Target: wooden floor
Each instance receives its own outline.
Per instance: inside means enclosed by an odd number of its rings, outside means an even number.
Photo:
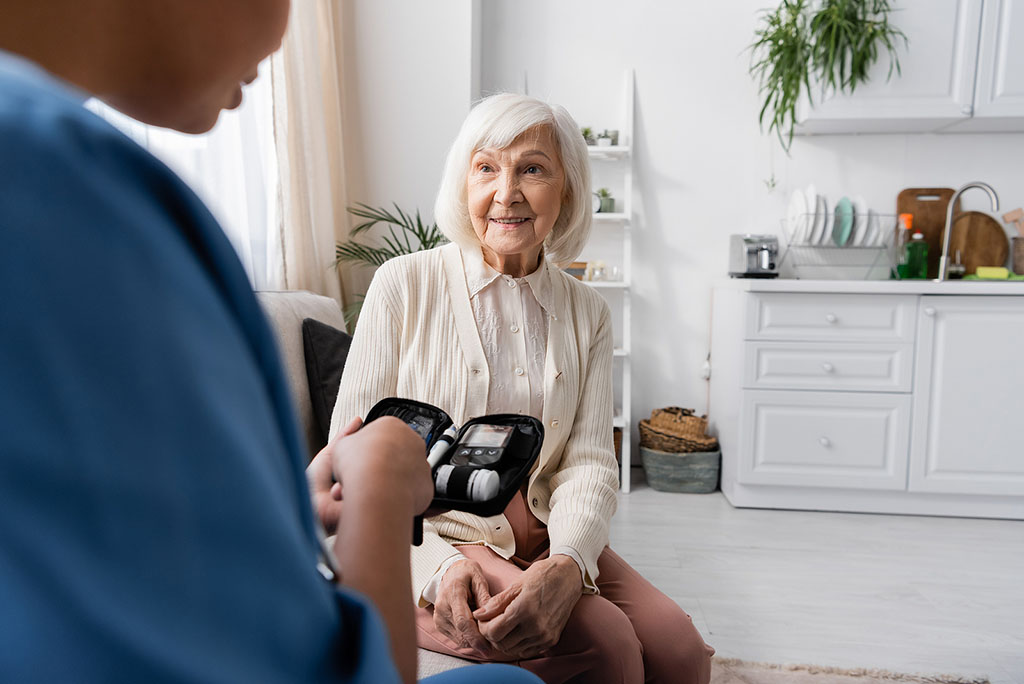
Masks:
[[[880,668],[896,671],[988,676],[993,684],[1024,684],[1024,522],[1012,521],[767,510],[733,508],[721,494],[693,495],[656,492],[643,483],[642,473],[634,469],[634,492],[621,496],[611,532],[612,547],[689,613],[705,638],[721,656],[768,662]]]

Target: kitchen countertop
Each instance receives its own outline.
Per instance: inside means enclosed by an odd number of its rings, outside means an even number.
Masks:
[[[863,294],[970,295],[1013,295],[1024,296],[1024,281],[997,281],[959,280],[939,282],[928,280],[829,280],[728,278],[716,282],[717,286],[753,292],[785,292]]]

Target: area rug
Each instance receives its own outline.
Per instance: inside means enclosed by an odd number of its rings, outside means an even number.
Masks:
[[[917,684],[989,684],[989,679],[982,677],[968,677],[953,675],[919,674],[903,674],[875,669],[844,669],[824,666],[802,665],[786,665],[746,662],[740,660],[716,657],[712,659],[712,673],[711,684]]]

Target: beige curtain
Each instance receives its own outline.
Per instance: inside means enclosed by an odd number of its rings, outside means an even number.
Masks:
[[[272,58],[272,80],[274,111],[274,133],[279,169],[278,224],[275,238],[280,242],[282,281],[286,289],[302,289],[333,297],[346,306],[351,296],[334,266],[336,241],[347,239],[349,228],[345,179],[342,110],[342,27],[341,4],[335,0],[297,0],[292,2],[290,23],[281,48]]]

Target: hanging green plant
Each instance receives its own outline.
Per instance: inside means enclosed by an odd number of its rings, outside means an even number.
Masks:
[[[796,109],[803,93],[813,105],[812,82],[839,92],[851,93],[860,85],[868,81],[868,72],[878,59],[883,47],[889,58],[888,79],[901,72],[896,48],[900,40],[906,45],[906,36],[888,20],[892,9],[890,0],[819,0],[812,9],[807,0],[784,0],[775,10],[764,10],[762,23],[755,33],[750,71],[758,83],[763,102],[759,117],[761,128],[777,134],[784,149],[789,150],[796,121]]]
[[[791,142],[796,113],[796,107],[803,89],[810,92],[810,73],[813,49],[807,24],[806,0],[784,0],[777,9],[763,11],[763,24],[755,33],[756,41],[750,46],[754,60],[749,71],[759,81],[759,91],[764,100],[759,115],[759,122],[763,130],[768,116],[768,133],[775,132],[787,152]]]
[[[890,0],[827,0],[810,21],[815,69],[824,83],[837,90],[853,93],[857,85],[868,81],[868,72],[879,56],[879,47],[885,47],[889,57],[887,80],[900,71],[896,47],[901,39],[906,46],[907,38],[900,30],[889,23],[889,14],[892,10]]]

